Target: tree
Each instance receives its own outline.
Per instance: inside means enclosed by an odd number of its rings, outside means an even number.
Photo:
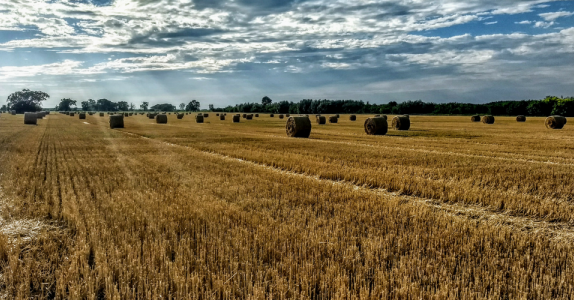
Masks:
[[[126,101],[119,101],[117,104],[117,106],[118,110],[123,111],[127,111],[129,109],[128,104]]]
[[[46,100],[50,97],[47,93],[39,91],[32,91],[28,89],[22,89],[24,90],[13,93],[8,96],[7,101],[11,109],[16,111],[16,113],[23,113],[27,111],[40,111],[42,108],[41,103]]]
[[[6,105],[2,105],[0,108],[0,111],[7,111],[8,109]]]
[[[104,111],[116,111],[117,109],[117,103],[111,101],[107,99],[98,99],[96,104],[97,110]]]
[[[151,107],[151,110],[158,111],[172,111],[176,110],[176,108],[175,106],[171,104],[166,103],[164,104],[157,104]]]
[[[262,99],[262,105],[264,106],[268,105],[272,103],[272,98],[271,100],[268,96],[264,96]]]
[[[198,111],[200,108],[200,103],[198,101],[194,100],[193,100],[185,107],[186,111]]]
[[[88,111],[90,110],[89,103],[88,101],[83,101],[81,102],[82,110],[84,111]]]
[[[132,103],[130,103],[129,106],[129,110],[131,111],[135,110],[135,105]]]
[[[213,104],[209,104],[209,111],[215,111],[214,106]]]
[[[56,110],[63,111],[69,111],[71,110],[71,106],[76,106],[77,101],[69,98],[65,98],[61,99],[59,104],[56,108]]]
[[[92,99],[89,99],[88,102],[89,106],[89,110],[94,111],[92,110],[96,110],[96,101]]]
[[[183,103],[179,104],[179,106],[180,110],[184,110],[186,106],[186,104],[184,103]]]
[[[143,102],[140,106],[141,109],[145,111],[147,111],[149,106],[149,103],[147,102]]]

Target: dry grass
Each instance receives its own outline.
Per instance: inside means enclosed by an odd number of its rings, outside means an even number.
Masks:
[[[468,117],[411,117],[410,131],[393,131],[384,136],[367,136],[361,126],[367,116],[357,116],[357,123],[342,117],[336,126],[314,127],[309,139],[290,139],[285,136],[285,121],[270,117],[233,125],[232,120],[202,124],[186,118],[159,127],[142,115],[125,119],[125,129],[109,130],[106,118],[92,118],[89,125],[63,115],[54,115],[35,127],[26,127],[17,116],[0,116],[0,161],[0,183],[9,202],[1,211],[6,220],[35,220],[11,223],[13,235],[0,234],[1,286],[6,298],[86,298],[263,299],[310,298],[314,299],[527,298],[533,299],[570,298],[574,292],[572,234],[572,201],[574,160],[572,130],[545,130],[543,118],[531,118],[519,125],[514,118],[500,118],[491,126],[468,122]],[[34,238],[10,246],[20,229]]]

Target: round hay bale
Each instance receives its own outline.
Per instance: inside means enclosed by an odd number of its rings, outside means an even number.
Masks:
[[[233,123],[239,123],[240,121],[240,115],[236,114],[238,115],[234,115],[232,119],[233,121]]]
[[[38,120],[43,119],[44,115],[43,112],[36,112],[36,116]]]
[[[226,120],[225,119],[225,115],[221,114],[220,116],[219,114],[219,119],[222,121]]]
[[[290,114],[285,114],[285,117],[289,118],[290,116]]]
[[[311,122],[308,117],[289,117],[286,123],[286,130],[287,136],[291,137],[308,138],[311,132]]]
[[[100,118],[101,117],[104,117],[104,113],[99,113]]]
[[[35,125],[37,125],[37,114],[35,113],[29,112],[25,112],[24,115],[24,124]]]
[[[181,114],[177,114],[177,119],[183,119],[184,115],[183,113],[179,113]]]
[[[483,116],[481,120],[483,124],[494,124],[495,120],[494,116],[490,115],[486,115],[488,116]]]
[[[339,114],[336,114],[335,117],[338,118],[340,117]]]
[[[16,115],[16,111],[15,110],[11,110],[11,115]]]
[[[125,117],[129,117],[129,113],[125,113],[123,114]]]
[[[246,120],[252,120],[253,118],[253,114],[249,114],[246,116]]]
[[[316,118],[317,124],[322,125],[326,124],[326,117],[324,116],[319,116],[317,117]]]
[[[73,116],[76,114],[72,112],[68,114],[70,115],[69,116],[73,117]]]
[[[218,114],[217,112],[216,116],[220,116],[219,112]]]
[[[245,119],[247,116],[247,114],[245,113],[241,115],[243,116],[242,117]]]
[[[198,114],[195,119],[196,119],[196,123],[203,123],[204,121],[204,116],[200,114]]]
[[[380,117],[376,117],[372,118],[368,118],[365,122],[364,125],[364,129],[367,134],[370,135],[386,135],[388,131],[388,123],[386,118]]]
[[[86,113],[79,113],[79,119],[86,119]]]
[[[109,118],[110,129],[120,128],[124,128],[124,116],[122,115],[110,115]]]
[[[168,119],[167,115],[163,114],[159,115],[156,115],[155,117],[157,125],[158,124],[167,124],[168,120]]]
[[[329,123],[338,123],[338,118],[335,114],[335,116],[329,116]]]
[[[557,115],[553,115],[555,116],[549,116],[545,121],[545,126],[549,129],[562,129],[565,125],[567,123],[567,119],[565,117]]]
[[[259,117],[259,114],[255,114],[254,117]]]
[[[272,114],[268,115],[272,118],[274,117],[274,114]]]
[[[526,116],[522,115],[520,115],[516,117],[516,121],[519,122],[526,122]]]
[[[392,121],[392,127],[397,130],[409,130],[410,128],[410,121],[409,117],[400,115],[402,116],[395,116]]]
[[[129,116],[133,116],[133,113],[129,113]]]
[[[471,122],[479,122],[481,121],[481,117],[479,115],[475,115],[471,117]]]
[[[356,121],[357,118],[356,115],[350,115],[349,118],[350,121]]]
[[[205,119],[206,118],[210,116],[209,115],[208,113],[204,113],[203,115]]]
[[[279,116],[279,119],[283,119],[284,117],[283,113],[282,115],[281,113]]]

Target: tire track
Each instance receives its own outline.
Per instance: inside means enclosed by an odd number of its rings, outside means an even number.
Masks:
[[[562,241],[574,241],[574,227],[568,223],[564,222],[549,222],[544,220],[512,215],[506,212],[499,211],[476,205],[463,205],[459,203],[447,203],[432,199],[398,194],[385,189],[360,186],[348,181],[338,181],[321,178],[316,175],[294,172],[252,161],[236,158],[222,154],[208,151],[199,150],[192,147],[165,142],[134,133],[123,131],[119,131],[125,134],[141,138],[173,147],[178,147],[193,151],[207,156],[221,159],[226,161],[239,163],[260,168],[288,176],[292,176],[334,185],[338,185],[368,193],[373,193],[379,196],[398,198],[403,201],[424,205],[432,209],[446,213],[450,216],[487,223],[493,226],[503,226],[511,228],[514,230],[534,234],[539,234],[547,236],[553,240]]]

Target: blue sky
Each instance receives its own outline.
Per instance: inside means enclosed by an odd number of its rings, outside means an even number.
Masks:
[[[138,105],[142,102],[180,104],[197,98],[205,109],[208,104],[222,106],[245,102],[258,102],[265,94],[274,100],[327,99],[353,99],[381,103],[419,99],[434,102],[485,102],[514,99],[538,99],[548,95],[574,96],[574,1],[484,0],[441,0],[435,1],[413,0],[386,1],[366,0],[114,0],[0,0],[0,100],[22,88],[45,91],[52,96],[45,106],[54,107],[62,97],[81,100],[106,98],[115,101],[127,101]]]

